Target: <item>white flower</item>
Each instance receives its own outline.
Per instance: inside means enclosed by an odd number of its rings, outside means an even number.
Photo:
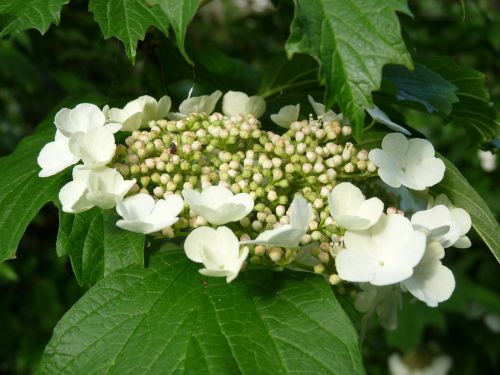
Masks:
[[[392,133],[385,136],[382,142],[382,149],[374,149],[369,152],[369,159],[378,167],[378,174],[383,181],[391,187],[398,188],[402,185],[415,190],[423,190],[427,187],[435,185],[442,180],[445,170],[445,166],[442,160],[435,157],[435,152],[431,143],[427,140],[415,138],[409,140],[403,135],[399,133]]]
[[[127,131],[131,131],[148,126],[149,122],[159,120],[165,118],[169,111],[171,106],[171,101],[168,96],[164,96],[158,101],[154,98],[148,95],[144,95],[126,104],[123,109],[115,108],[108,109],[108,107],[104,107],[103,111],[106,115],[109,121],[115,122],[123,124],[122,130]]]
[[[205,113],[209,115],[213,112],[218,101],[222,95],[222,91],[218,90],[209,95],[205,95],[197,97],[193,97],[186,99],[180,104],[178,113],[170,113],[166,116],[170,119],[174,120],[178,120],[184,118],[188,116],[192,113]]]
[[[183,201],[181,197],[175,194],[169,195],[166,199],[162,199],[155,201],[153,197],[148,194],[140,193],[129,197],[117,202],[117,212],[123,219],[117,221],[116,225],[121,228],[130,231],[146,234],[159,231],[164,228],[172,226],[178,219],[177,215],[183,210]]]
[[[121,128],[121,124],[113,123],[105,124],[106,118],[103,112],[96,105],[88,103],[83,103],[78,105],[73,109],[64,108],[57,112],[55,116],[55,126],[67,137],[68,137],[77,132],[86,132],[93,128],[105,126],[114,133]]]
[[[251,114],[257,118],[261,116],[265,112],[266,106],[265,102],[263,98],[259,96],[254,96],[250,97],[246,94],[242,92],[234,91],[229,91],[223,96],[222,110],[224,114],[229,117],[234,116],[240,114],[244,115]]]
[[[338,225],[349,230],[361,230],[366,229],[374,225],[379,219],[382,214],[384,206],[382,201],[376,197],[366,200],[360,189],[348,182],[337,184],[328,196],[330,211],[332,216]]]
[[[417,266],[414,269],[413,275],[408,279],[402,282],[402,287],[407,290],[418,299],[424,302],[431,307],[436,307],[439,303],[449,299],[455,287],[455,280],[451,271],[446,267],[442,265],[441,260],[445,254],[443,247],[436,241],[430,241],[427,245],[424,255]]]
[[[300,104],[294,105],[288,105],[281,108],[278,113],[270,115],[271,120],[278,125],[284,128],[289,129],[292,123],[298,120],[300,112]]]
[[[399,354],[392,354],[388,360],[389,368],[391,375],[447,375],[452,365],[452,362],[450,357],[444,355],[435,357],[430,364],[427,364],[423,367],[413,368],[406,364],[403,360]]]
[[[124,180],[121,174],[113,169],[104,167],[93,171],[82,166],[76,166],[73,170],[73,180],[62,187],[59,193],[59,198],[62,204],[63,212],[76,213],[84,211],[96,206],[104,209],[108,209],[114,207],[117,201],[123,198],[125,195],[135,183],[135,180]]]
[[[200,273],[207,276],[220,277],[225,277],[228,283],[236,278],[248,254],[248,247],[244,247],[240,250],[238,239],[234,233],[228,228],[223,226],[216,229],[208,227],[200,227],[192,231],[185,240],[184,247],[187,257],[191,260],[198,263],[202,263],[206,267],[201,269]]]
[[[497,155],[492,153],[493,152],[489,151],[478,150],[478,156],[480,160],[480,164],[482,169],[487,172],[492,172],[496,170],[497,166]]]
[[[298,246],[301,239],[307,232],[309,228],[309,224],[312,218],[312,207],[301,195],[295,195],[290,207],[290,224],[285,224],[273,229],[262,232],[255,240],[248,241],[244,241],[241,243],[275,246],[286,248],[294,248]]]
[[[449,247],[456,243],[460,237],[461,231],[461,227],[459,223],[452,221],[450,209],[443,205],[437,205],[427,210],[419,211],[412,216],[411,221],[415,229],[422,231],[429,236],[429,238],[436,240],[445,248]]]
[[[315,101],[314,100],[310,95],[308,95],[308,99],[315,112],[318,117],[321,116],[324,122],[330,122],[337,121],[341,124],[345,123],[344,122],[344,119],[342,114],[337,115],[334,111],[330,110],[326,111],[326,109],[325,105]]]
[[[337,271],[342,280],[354,282],[368,282],[377,286],[394,284],[409,278],[413,273],[413,269],[418,263],[424,254],[426,242],[425,234],[414,230],[409,220],[398,214],[383,215],[373,227],[363,231],[346,231],[344,238],[345,249],[340,252],[335,259]]]
[[[374,106],[373,108],[367,109],[366,110],[374,120],[385,125],[390,128],[390,129],[404,134],[410,136],[411,134],[407,129],[396,123],[391,120],[386,113],[381,110],[378,106]]]
[[[202,217],[212,224],[217,225],[222,225],[231,222],[237,221],[248,215],[254,207],[254,202],[250,194],[242,193],[234,195],[228,188],[220,186],[210,186],[202,191],[201,193],[189,188],[185,188],[182,193],[185,201],[193,212]]]
[[[40,152],[37,159],[38,164],[42,169],[39,173],[39,177],[48,177],[54,175],[79,161],[79,158],[71,153],[69,146],[69,138],[65,136],[57,129],[55,136],[55,140],[45,145]]]
[[[401,289],[392,285],[377,287],[367,283],[362,283],[360,286],[362,291],[358,293],[354,305],[359,312],[365,313],[365,317],[368,318],[374,313],[378,315],[380,325],[387,330],[393,330],[397,328],[398,316],[398,310],[402,304],[401,295]]]
[[[454,207],[448,197],[444,194],[440,194],[434,200],[431,196],[428,203],[428,208],[431,208],[435,206],[442,205],[446,206],[449,210],[451,218],[451,226],[449,232],[443,235],[442,238],[435,238],[442,243],[445,248],[451,246],[458,248],[467,248],[471,246],[471,241],[466,235],[471,228],[472,224],[470,215],[463,209]]]
[[[85,132],[76,132],[72,134],[69,140],[69,148],[72,154],[82,160],[86,167],[95,168],[102,167],[111,161],[114,155],[116,147],[113,133],[108,128],[102,127],[95,128],[92,128]]]

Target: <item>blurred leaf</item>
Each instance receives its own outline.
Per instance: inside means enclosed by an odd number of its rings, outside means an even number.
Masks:
[[[33,28],[37,29],[40,33],[44,34],[49,28],[52,23],[58,24],[60,19],[60,13],[63,6],[69,2],[69,0],[2,0],[0,3],[0,38],[11,33]]]
[[[443,180],[431,189],[437,193],[443,193],[447,195],[455,206],[465,209],[470,215],[472,219],[472,224],[475,229],[495,256],[498,262],[500,262],[500,228],[493,214],[486,203],[455,166],[449,161],[441,155],[439,155],[446,165],[446,171]]]
[[[185,50],[184,41],[187,28],[190,22],[194,16],[202,0],[156,0],[156,1],[167,17],[167,18],[175,33],[178,46],[179,49],[186,60],[190,61],[190,60]]]
[[[4,280],[13,282],[18,280],[19,278],[18,274],[16,272],[12,266],[8,263],[4,262],[5,263],[0,263],[0,281]]]
[[[412,68],[412,62],[401,35],[399,22],[395,11],[409,13],[406,0],[373,1],[367,0],[295,0],[295,14],[291,29],[291,34],[286,45],[287,52],[290,56],[296,53],[304,53],[313,56],[320,64],[320,81],[326,84],[326,103],[338,102],[342,111],[349,119],[354,128],[354,135],[359,138],[364,125],[365,109],[373,107],[371,92],[379,88],[381,80],[383,66],[389,63],[402,64]]]
[[[34,62],[24,55],[9,41],[0,41],[0,78],[4,82],[12,82],[18,86],[23,86],[25,90],[31,92],[38,88],[42,83],[41,75]]]
[[[450,115],[453,103],[460,101],[455,94],[457,87],[449,82],[441,76],[421,64],[416,63],[414,72],[409,70],[404,66],[391,64],[383,68],[383,80],[394,85],[396,92],[396,96],[398,100],[406,100],[416,102],[422,104],[429,113],[438,112],[443,115]]]
[[[229,286],[224,279],[206,279],[198,273],[199,266],[186,258],[183,252],[170,251],[153,257],[149,268],[131,266],[113,273],[92,288],[59,322],[47,347],[38,370],[40,374],[69,373],[172,373],[176,372],[226,374],[293,373],[300,369],[301,372],[346,375],[363,374],[360,352],[355,330],[326,282],[321,277],[263,271],[245,272]]]
[[[139,40],[144,40],[145,35],[149,27],[153,26],[157,28],[165,34],[168,32],[168,22],[162,10],[157,4],[149,5],[147,1],[139,0],[90,0],[89,5],[89,10],[94,13],[96,21],[98,22],[105,38],[116,37],[124,43],[127,55],[132,62],[135,62],[137,44]]]
[[[18,244],[28,225],[43,206],[48,202],[54,200],[67,177],[66,172],[47,178],[38,177],[39,168],[36,159],[41,148],[47,143],[53,140],[55,130],[50,126],[53,117],[48,117],[37,129],[34,134],[25,138],[11,155],[0,158],[0,168],[2,172],[0,178],[0,225],[0,262],[15,256]]]
[[[450,119],[450,123],[464,128],[476,138],[483,142],[488,142],[500,136],[500,123],[497,119],[497,115],[494,108],[490,103],[490,99],[485,80],[485,75],[473,69],[463,67],[456,64],[451,58],[441,57],[424,60],[424,64],[453,84],[459,89],[456,93],[460,101],[454,104]]]

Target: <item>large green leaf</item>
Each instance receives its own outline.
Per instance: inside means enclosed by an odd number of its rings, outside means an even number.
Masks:
[[[490,98],[484,74],[473,69],[460,66],[454,62],[451,58],[439,57],[425,60],[424,64],[453,84],[459,89],[456,93],[460,101],[454,104],[452,113],[450,119],[450,123],[464,128],[468,131],[477,139],[483,142],[488,142],[495,138],[500,137],[500,123],[497,119],[497,114],[490,102]]]
[[[59,256],[69,255],[76,278],[80,285],[91,286],[111,272],[132,264],[144,265],[144,235],[122,230],[115,225],[116,217],[109,212],[104,212],[97,208],[87,211],[76,215],[60,213],[60,223],[56,249]]]
[[[189,61],[189,59],[186,53],[184,45],[184,41],[187,28],[190,22],[194,16],[202,0],[157,0],[157,2],[167,17],[167,18],[175,33],[178,46],[183,56]]]
[[[364,374],[356,332],[325,281],[320,277],[284,272],[255,271],[244,273],[228,286],[224,280],[202,277],[197,271],[199,265],[191,263],[182,252],[170,251],[153,257],[149,268],[130,267],[114,272],[93,287],[59,322],[42,358],[39,374],[77,373],[82,374],[190,373],[209,374],[286,374],[313,373],[345,375]]]
[[[105,38],[116,37],[124,43],[126,52],[129,58],[135,62],[137,44],[139,40],[144,40],[145,34],[149,27],[154,26],[167,35],[168,29],[168,21],[160,7],[152,1],[140,0],[90,0],[89,5],[89,10],[94,13],[96,21],[98,22]]]
[[[485,202],[455,166],[449,161],[440,155],[446,166],[446,170],[444,178],[439,184],[432,188],[433,191],[446,194],[455,206],[465,209],[471,216],[473,226],[500,263],[500,228],[493,214]]]
[[[18,32],[26,29],[35,28],[42,34],[46,32],[52,23],[58,24],[60,19],[60,13],[63,6],[69,2],[69,0],[2,0],[0,3],[0,37],[1,37],[13,32]]]
[[[412,66],[411,58],[401,37],[400,26],[396,11],[409,13],[405,0],[374,1],[370,0],[295,0],[295,14],[286,48],[290,56],[296,53],[304,53],[313,56],[320,64],[320,80],[326,84],[326,100],[328,105],[335,101],[339,103],[342,111],[350,120],[354,126],[355,136],[360,136],[364,123],[365,109],[373,107],[371,92],[379,88],[384,64],[392,63]]]
[[[36,160],[38,153],[45,144],[53,140],[55,130],[49,125],[53,122],[51,117],[40,125],[35,133],[25,138],[11,155],[0,158],[0,261],[14,257],[20,240],[30,222],[44,205],[48,202],[56,199],[60,188],[68,177],[66,173],[43,179],[38,177],[39,167]]]

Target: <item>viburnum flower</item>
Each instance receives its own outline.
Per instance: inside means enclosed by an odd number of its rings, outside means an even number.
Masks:
[[[254,202],[251,196],[245,193],[241,193],[234,195],[229,189],[222,186],[209,186],[200,193],[192,189],[185,188],[182,193],[185,201],[193,212],[202,217],[212,224],[217,225],[222,225],[231,222],[237,221],[248,215],[254,207]]]
[[[259,96],[253,96],[249,97],[246,93],[235,91],[229,91],[223,96],[222,110],[225,116],[231,117],[240,114],[244,115],[251,114],[258,118],[264,113],[266,108],[266,104],[263,98]]]
[[[222,95],[222,91],[218,90],[209,95],[205,95],[196,97],[192,97],[184,100],[179,106],[179,113],[169,113],[167,117],[174,120],[178,120],[184,118],[188,116],[192,113],[204,113],[209,115],[213,112],[218,101]]]
[[[271,120],[278,125],[284,128],[289,129],[292,123],[298,120],[299,115],[300,111],[300,103],[295,105],[288,105],[281,108],[278,113],[270,115]]]
[[[164,96],[157,101],[156,99],[148,95],[144,95],[126,104],[123,109],[117,108],[109,108],[107,105],[103,110],[109,121],[113,122],[122,123],[122,131],[133,131],[142,127],[146,127],[150,121],[155,121],[165,118],[169,112],[171,105],[171,100],[168,96]]]
[[[376,287],[368,283],[362,283],[360,286],[362,291],[357,294],[354,305],[359,312],[365,313],[368,318],[374,313],[378,315],[380,325],[387,330],[393,330],[397,328],[398,316],[397,317],[398,310],[402,304],[401,293],[401,289],[397,286],[392,285],[386,286]]]
[[[111,161],[114,155],[116,148],[114,136],[112,132],[107,128],[103,127],[91,128],[86,132],[77,132],[73,133],[69,140],[69,148],[72,154],[82,160],[86,167],[93,168],[102,167]]]
[[[76,166],[73,170],[73,180],[62,187],[59,193],[59,198],[62,204],[63,212],[76,213],[84,211],[96,206],[105,209],[113,208],[116,204],[117,200],[122,199],[135,183],[135,180],[124,180],[121,174],[113,169],[105,167],[99,169],[93,170],[88,169],[82,166]]]
[[[39,173],[39,177],[48,177],[56,174],[70,166],[75,164],[79,161],[79,157],[75,156],[70,150],[69,143],[69,138],[63,135],[61,131],[57,130],[55,136],[55,141],[48,143],[43,147],[38,156],[37,161],[39,165],[42,169]]]
[[[245,241],[241,243],[273,246],[288,248],[294,248],[298,246],[301,239],[307,232],[309,228],[309,224],[312,218],[312,207],[303,197],[296,194],[290,206],[290,224],[284,224],[274,229],[265,231],[258,235],[255,240]]]
[[[442,160],[435,157],[435,152],[434,148],[430,142],[424,139],[414,138],[409,140],[403,135],[399,133],[386,134],[382,142],[382,149],[374,149],[369,152],[369,158],[378,168],[378,175],[385,183],[394,188],[398,188],[402,185],[415,190],[423,190],[427,187],[435,185],[442,180],[445,170],[445,166]]]
[[[326,108],[324,104],[315,101],[313,97],[309,95],[308,94],[308,99],[315,112],[318,117],[321,116],[324,122],[330,122],[337,121],[342,124],[344,121],[344,119],[342,114],[336,114],[334,111],[330,110],[326,110]]]
[[[413,274],[413,269],[419,262],[424,254],[426,243],[426,236],[421,232],[414,230],[409,220],[398,214],[383,215],[373,227],[363,231],[346,231],[344,238],[345,249],[338,254],[335,260],[337,271],[341,279],[353,282],[367,282],[378,286],[394,284],[407,279]]]
[[[425,302],[429,307],[436,307],[439,303],[449,299],[455,287],[455,280],[451,271],[446,267],[442,265],[441,260],[445,254],[443,247],[436,241],[430,241],[428,243],[424,255],[417,266],[414,268],[413,275],[408,279],[402,282],[402,288],[407,290],[418,299]]]
[[[450,230],[440,238],[435,238],[442,243],[445,248],[451,246],[458,248],[467,248],[471,246],[471,241],[466,235],[471,228],[472,224],[471,217],[464,209],[455,207],[454,206],[445,194],[440,194],[434,200],[431,196],[428,203],[428,208],[431,208],[435,206],[442,205],[446,206],[449,210],[451,221]]]
[[[198,263],[202,263],[206,267],[199,271],[202,275],[217,277],[225,277],[228,283],[235,279],[247,257],[248,253],[248,247],[244,246],[240,249],[240,245],[236,236],[229,228],[223,226],[216,229],[208,227],[200,227],[192,231],[185,240],[184,247],[187,257],[191,260]]]
[[[163,199],[155,201],[153,197],[148,194],[140,193],[117,202],[117,212],[123,219],[117,221],[116,225],[125,230],[140,233],[147,234],[159,231],[164,228],[169,227],[178,221],[178,215],[182,210],[184,206],[183,199],[179,196],[175,194],[170,195]]]
[[[113,133],[121,129],[122,124],[114,123],[113,122],[106,124],[106,118],[103,112],[96,105],[88,103],[82,103],[72,109],[64,108],[59,111],[55,116],[55,126],[67,137],[68,137],[77,132],[86,132],[93,128],[102,127],[106,127]]]
[[[328,197],[331,215],[338,225],[349,230],[361,230],[366,229],[374,225],[379,219],[383,212],[384,206],[383,202],[376,197],[366,200],[361,190],[351,183],[346,182],[336,185]]]
[[[392,375],[447,375],[452,365],[451,357],[445,355],[437,356],[429,363],[426,361],[422,363],[426,363],[422,367],[414,368],[405,363],[399,354],[393,353],[389,358],[388,362],[390,373]]]

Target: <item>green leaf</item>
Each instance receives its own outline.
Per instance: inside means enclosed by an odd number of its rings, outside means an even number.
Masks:
[[[460,101],[455,94],[457,87],[449,82],[441,76],[423,65],[415,63],[415,71],[410,71],[405,67],[401,65],[389,65],[384,68],[383,73],[383,80],[395,86],[397,99],[411,101],[419,103],[423,105],[429,113],[438,112],[443,115],[450,115],[453,103]]]
[[[401,36],[399,21],[395,13],[397,11],[409,13],[405,0],[372,1],[368,0],[295,0],[295,13],[291,29],[291,34],[286,45],[287,52],[290,56],[296,53],[304,53],[313,56],[320,64],[320,81],[326,84],[326,103],[338,102],[342,111],[350,120],[354,127],[354,134],[359,139],[364,125],[365,109],[373,107],[371,92],[379,88],[381,80],[383,66],[390,63],[401,64],[412,68],[412,61]]]
[[[443,180],[431,190],[437,193],[443,193],[447,195],[455,206],[465,209],[471,216],[473,226],[500,263],[500,228],[493,214],[485,202],[455,166],[443,156],[439,155],[446,165],[446,171]]]
[[[423,60],[424,64],[453,84],[459,89],[456,93],[460,101],[454,104],[452,113],[450,117],[450,123],[465,128],[474,138],[484,142],[490,142],[491,140],[500,136],[500,123],[497,119],[497,114],[494,108],[490,103],[490,98],[485,79],[485,75],[473,69],[463,67],[457,64],[450,58],[439,57]]]
[[[40,170],[36,160],[39,152],[44,145],[54,139],[54,128],[50,126],[52,122],[52,117],[42,123],[32,135],[25,138],[11,155],[0,158],[0,254],[0,262],[14,257],[20,240],[30,222],[45,204],[56,199],[60,189],[67,179],[67,172],[48,178],[39,178],[38,174]]]
[[[0,3],[0,38],[11,33],[33,28],[37,29],[40,33],[44,34],[49,28],[52,23],[58,24],[60,19],[60,13],[63,6],[69,2],[69,0],[2,0]]]
[[[205,278],[198,273],[200,266],[189,261],[183,253],[170,251],[154,256],[148,269],[133,266],[114,272],[93,287],[59,322],[42,358],[39,370],[39,374],[70,373],[101,373],[112,374],[137,373],[264,374],[313,373],[344,375],[363,374],[359,345],[355,331],[327,283],[322,278],[297,273],[260,271],[245,272],[229,285],[223,279]]]
[[[69,255],[75,275],[79,284],[83,286],[91,286],[108,274],[118,269],[134,264],[144,266],[144,247],[145,235],[121,230],[115,225],[116,219],[111,213],[95,208],[94,209],[75,215],[61,213],[57,245],[58,255]]]
[[[184,57],[189,61],[190,60],[186,53],[184,43],[186,31],[188,26],[195,14],[202,0],[157,0],[157,2],[167,17],[167,18],[175,33],[178,47]]]
[[[116,37],[124,43],[126,52],[130,60],[134,63],[135,59],[138,40],[144,40],[145,35],[149,27],[154,26],[167,35],[168,29],[168,22],[163,12],[157,4],[143,0],[90,0],[89,5],[89,10],[94,13],[96,21],[98,22],[105,38]]]

